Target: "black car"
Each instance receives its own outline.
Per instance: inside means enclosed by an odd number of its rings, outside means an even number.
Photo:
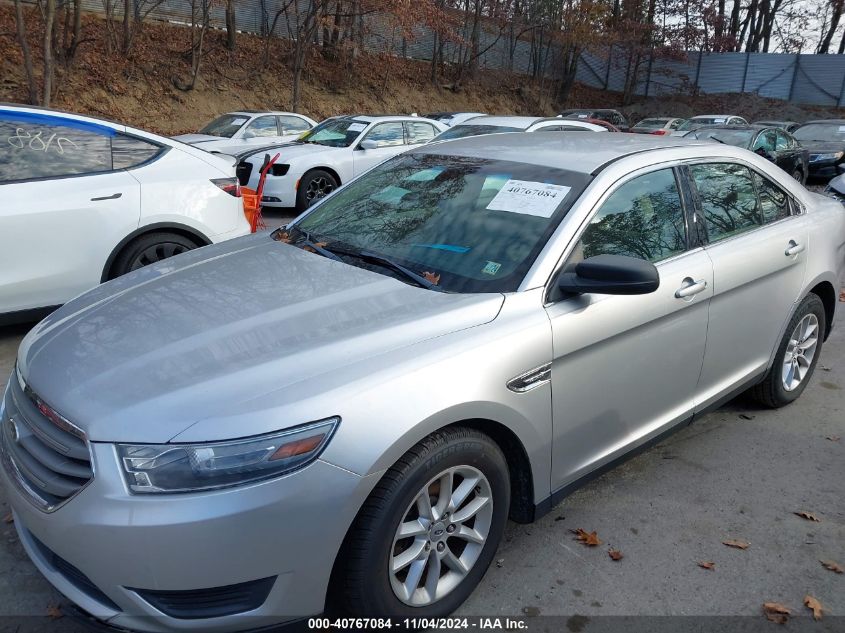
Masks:
[[[705,126],[689,132],[685,137],[703,140],[707,139],[748,149],[773,162],[800,182],[805,183],[810,171],[808,153],[793,136],[781,128],[749,125],[718,125],[716,126]]]
[[[616,127],[621,132],[630,132],[630,125],[624,115],[618,111],[613,109],[570,109],[562,112],[558,115],[564,118],[587,119],[594,119],[604,121],[609,123]]]
[[[806,122],[795,130],[794,136],[809,153],[809,177],[829,179],[845,171],[845,119],[831,119]]]
[[[795,121],[773,120],[762,120],[760,121],[754,121],[751,125],[762,127],[774,127],[783,129],[792,134],[801,124]]]

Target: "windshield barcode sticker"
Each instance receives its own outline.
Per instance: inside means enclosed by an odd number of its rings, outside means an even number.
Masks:
[[[486,207],[486,210],[503,211],[535,216],[539,217],[550,218],[566,197],[571,188],[567,186],[517,180],[508,180]]]

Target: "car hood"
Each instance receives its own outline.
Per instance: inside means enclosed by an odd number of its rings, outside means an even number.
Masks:
[[[277,162],[280,164],[289,164],[291,161],[301,157],[319,154],[334,153],[348,151],[350,148],[338,147],[332,147],[310,143],[297,143],[293,142],[286,144],[268,148],[264,147],[245,155],[240,158],[262,165],[264,158],[264,154],[273,154],[276,150],[281,155]]]
[[[840,151],[845,151],[845,143],[833,141],[808,141],[799,141],[802,148],[813,154],[824,153],[832,153]]]
[[[425,290],[390,277],[328,259],[276,241],[264,233],[204,248],[132,273],[100,287],[68,303],[39,324],[22,342],[18,362],[24,379],[44,401],[83,430],[92,441],[166,442],[198,421],[239,411],[238,403],[255,402],[269,393],[287,390],[295,401],[297,384],[319,378],[375,356],[494,320],[504,299],[502,294],[461,295]],[[234,428],[230,437],[240,436]]]

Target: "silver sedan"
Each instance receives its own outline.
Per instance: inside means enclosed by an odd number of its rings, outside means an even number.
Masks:
[[[285,228],[200,249],[133,272],[75,299],[40,323],[24,340],[0,410],[1,478],[7,487],[20,539],[35,564],[58,589],[91,615],[116,626],[141,630],[239,630],[320,613],[331,594],[352,614],[422,617],[449,614],[469,596],[494,556],[507,519],[530,523],[580,484],[745,389],[770,408],[785,406],[800,396],[818,362],[835,313],[837,280],[845,262],[845,218],[840,203],[809,192],[766,160],[738,147],[646,136],[537,133],[478,137],[421,147],[384,163],[329,195]]]

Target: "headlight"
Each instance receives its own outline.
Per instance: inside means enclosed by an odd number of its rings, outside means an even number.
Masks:
[[[196,444],[118,445],[117,449],[129,489],[136,493],[167,493],[205,491],[250,483],[278,476],[303,467],[317,458],[330,439],[339,422],[340,418],[332,418],[275,433],[225,442]]]
[[[833,161],[839,160],[843,156],[843,152],[839,152],[815,154],[810,156],[810,162]]]

